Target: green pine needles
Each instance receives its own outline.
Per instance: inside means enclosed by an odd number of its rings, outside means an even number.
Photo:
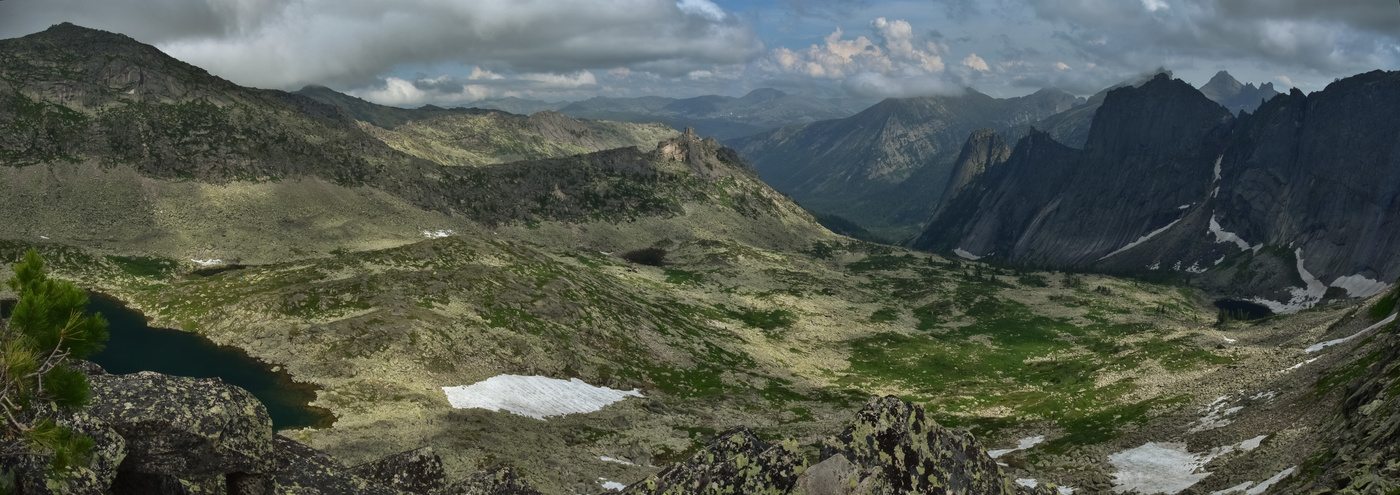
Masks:
[[[101,315],[83,316],[88,299],[86,293],[72,282],[47,278],[43,261],[36,250],[30,249],[14,267],[14,275],[5,283],[19,295],[8,321],[0,320],[0,409],[3,413],[4,433],[0,440],[0,456],[35,455],[51,457],[52,474],[57,476],[85,460],[94,445],[92,440],[59,424],[54,418],[59,411],[71,411],[85,406],[89,399],[88,381],[85,373],[67,366],[67,358],[82,359],[100,351],[108,338],[107,322]]]

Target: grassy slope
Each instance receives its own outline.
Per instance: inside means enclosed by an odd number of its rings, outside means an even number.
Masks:
[[[482,166],[521,160],[554,158],[632,146],[647,150],[653,149],[659,141],[675,137],[678,132],[661,124],[639,124],[599,121],[579,121],[548,112],[528,117],[499,113],[450,115],[409,122],[390,130],[363,123],[361,127],[393,148],[411,155],[448,166]]]

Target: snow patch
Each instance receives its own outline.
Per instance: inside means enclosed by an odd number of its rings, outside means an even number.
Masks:
[[[1058,486],[1057,489],[1060,495],[1072,495],[1076,489],[1071,487],[1063,486]]]
[[[1323,297],[1328,287],[1319,280],[1305,268],[1305,261],[1302,248],[1295,249],[1296,267],[1300,277],[1305,283],[1305,287],[1296,287],[1288,288],[1292,298],[1286,303],[1282,303],[1264,298],[1255,298],[1250,301],[1269,307],[1275,314],[1290,314],[1311,307]]]
[[[214,266],[223,264],[222,260],[218,259],[198,260],[200,259],[191,259],[191,261],[202,266],[208,267],[209,266]]]
[[[1221,256],[1221,257],[1213,262],[1213,266],[1219,265],[1221,263],[1226,259],[1226,256]]]
[[[1361,274],[1336,278],[1329,286],[1345,289],[1349,297],[1358,298],[1365,298],[1373,296],[1382,292],[1390,286],[1380,281],[1369,279]]]
[[[1221,166],[1223,159],[1223,154],[1216,160],[1214,167],[1214,171],[1213,182],[1221,180]]]
[[[968,260],[975,261],[980,260],[984,256],[978,256],[971,253],[961,248],[956,248],[953,253],[960,257]]]
[[[1180,218],[1174,221],[1161,228],[1151,232],[1124,246],[1106,255],[1098,260],[1102,260],[1132,248],[1169,229],[1180,221]]]
[[[635,466],[635,464],[627,461],[606,456],[600,456],[600,460],[607,462],[611,462],[631,466]]]
[[[1219,189],[1220,189],[1217,185],[1213,190],[1210,197],[1214,198],[1218,197]]]
[[[1222,336],[1225,342],[1229,343],[1233,343],[1237,342],[1237,339],[1234,339],[1226,336]]]
[[[1241,251],[1248,250],[1252,250],[1257,254],[1259,250],[1263,247],[1263,243],[1253,246],[1234,233],[1223,230],[1214,213],[1209,221],[1209,233],[1214,235],[1216,243],[1232,243],[1239,247]]]
[[[1020,485],[1029,488],[1034,488],[1038,486],[1038,482],[1036,479],[1028,478],[1019,478],[1014,481]]]
[[[1307,364],[1309,364],[1318,360],[1318,358],[1313,358],[1297,364],[1289,368],[1279,371],[1279,373],[1284,373],[1298,369]]]
[[[1239,444],[1239,448],[1245,451],[1251,451],[1257,448],[1261,445],[1262,441],[1266,439],[1269,435],[1261,435],[1244,441]]]
[[[1261,392],[1251,397],[1252,400],[1260,400],[1262,399],[1271,400],[1277,396],[1276,392],[1272,391],[1268,391],[1264,392]]]
[[[1223,454],[1229,447],[1220,449],[1208,454],[1196,454],[1188,452],[1184,443],[1161,443],[1149,442],[1139,447],[1107,456],[1118,471],[1114,473],[1114,492],[1121,493],[1135,490],[1144,495],[1160,493],[1173,495],[1184,490],[1212,474],[1211,472],[1202,472],[1201,468],[1219,455]]]
[[[452,230],[424,230],[421,234],[430,239],[447,237],[456,233]]]
[[[988,451],[988,455],[992,458],[995,459],[1012,452],[1028,449],[1044,441],[1046,437],[1042,436],[1035,436],[1020,439],[1016,448],[1008,449],[1003,449]]]
[[[1196,203],[1190,203],[1192,204],[1180,205],[1177,210],[1184,210],[1189,208],[1195,204]]]
[[[44,240],[48,240],[49,238],[49,237],[42,235],[40,235],[39,238]]]
[[[1311,353],[1319,351],[1327,347],[1344,343],[1354,339],[1383,326],[1390,324],[1396,320],[1398,314],[1391,314],[1390,316],[1373,325],[1366,328],[1350,336],[1321,343],[1315,344],[1305,349],[1305,353]]]
[[[593,386],[577,378],[568,381],[538,376],[500,375],[468,386],[442,387],[452,407],[459,409],[480,408],[495,411],[503,410],[516,414],[542,420],[547,417],[596,411],[607,405],[623,400],[627,397],[644,397],[637,389],[625,391]]]
[[[1204,273],[1208,270],[1199,266],[1199,262],[1193,262],[1193,264],[1185,269],[1186,272],[1196,274]]]
[[[1296,470],[1297,466],[1293,466],[1283,471],[1251,488],[1255,484],[1251,481],[1247,481],[1238,485],[1218,491],[1212,492],[1211,495],[1224,495],[1230,493],[1243,491],[1247,495],[1261,495],[1269,488],[1283,479],[1291,475]]]
[[[1212,429],[1224,427],[1230,424],[1232,420],[1224,417],[1234,414],[1244,408],[1240,406],[1227,408],[1229,396],[1223,396],[1199,410],[1206,414],[1199,420],[1200,424],[1189,429],[1187,433],[1195,433]]]
[[[600,477],[599,480],[602,487],[607,490],[616,491],[621,491],[625,489],[626,485],[614,481],[610,481]]]

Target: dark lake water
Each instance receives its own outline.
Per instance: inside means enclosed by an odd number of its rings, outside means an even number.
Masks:
[[[110,337],[105,350],[88,358],[114,375],[150,371],[173,375],[200,378],[219,377],[225,382],[248,390],[266,406],[275,429],[328,426],[335,419],[327,410],[307,405],[315,396],[315,386],[295,383],[285,371],[273,372],[270,366],[249,356],[240,349],[219,346],[196,334],[170,329],[150,327],[142,313],[126,307],[120,300],[91,292],[87,313],[99,312],[108,320]]]
[[[1273,316],[1273,312],[1266,306],[1256,303],[1246,301],[1227,299],[1219,299],[1213,304],[1218,308],[1231,314],[1235,319],[1246,320],[1254,320]]]

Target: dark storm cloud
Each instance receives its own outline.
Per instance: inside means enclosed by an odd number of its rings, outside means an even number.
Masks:
[[[227,2],[120,0],[88,1],[66,0],[12,0],[0,5],[0,36],[23,35],[62,21],[129,34],[140,40],[150,42],[177,57],[243,84],[266,87],[294,88],[311,82],[351,88],[382,80],[384,73],[405,65],[462,64],[523,73],[544,72],[562,73],[648,64],[663,65],[677,72],[725,64],[742,64],[761,54],[764,46],[747,24],[706,0],[618,0],[603,2],[556,0],[509,1],[505,0],[382,2],[371,0],[254,0]]]
[[[1069,26],[1055,35],[1085,59],[1128,67],[1137,64],[1188,64],[1200,60],[1233,60],[1273,66],[1281,70],[1326,73],[1368,70],[1393,65],[1397,58],[1394,47],[1400,40],[1400,7],[1389,2],[1277,0],[1030,0],[1039,17]]]
[[[1266,18],[1311,21],[1325,20],[1338,22],[1358,29],[1372,31],[1393,36],[1400,31],[1400,4],[1383,0],[1218,0],[1219,9],[1221,13],[1230,18]]]

